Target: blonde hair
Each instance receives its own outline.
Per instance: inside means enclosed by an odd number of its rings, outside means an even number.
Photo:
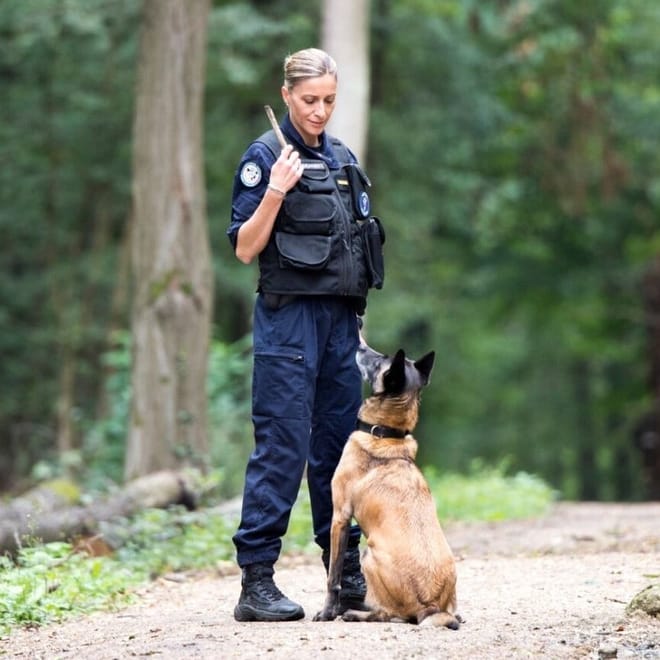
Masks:
[[[304,80],[330,74],[337,78],[337,66],[335,60],[328,54],[324,51],[316,48],[308,48],[296,52],[287,56],[284,61],[284,84],[290,92],[295,86],[295,85]]]

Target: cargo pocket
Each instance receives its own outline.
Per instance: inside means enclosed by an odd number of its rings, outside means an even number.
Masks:
[[[326,236],[331,234],[334,222],[338,214],[335,200],[330,195],[318,195],[312,196],[295,191],[288,194],[284,203],[284,212],[280,222],[280,229],[285,232],[306,235],[321,235]]]
[[[275,241],[279,254],[279,260],[280,266],[305,270],[322,270],[328,262],[331,250],[331,236],[296,234],[282,232],[276,232]]]
[[[305,193],[313,193],[311,194],[323,193],[330,194],[335,190],[334,183],[327,164],[322,161],[301,159],[304,166],[303,174],[301,178],[298,182],[296,188]]]
[[[362,235],[367,271],[368,283],[370,288],[382,289],[384,280],[384,257],[382,247],[385,241],[385,231],[378,217],[371,217],[362,225]]]
[[[305,394],[307,390],[305,375],[305,363],[304,354],[289,350],[282,351],[275,350],[263,351],[255,351],[254,356],[255,365],[253,383],[253,414],[281,418],[302,418],[305,413]]]

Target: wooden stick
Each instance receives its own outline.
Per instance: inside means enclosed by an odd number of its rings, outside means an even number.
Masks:
[[[286,140],[277,122],[276,118],[272,109],[269,105],[265,105],[264,109],[274,131],[280,145],[283,148],[287,146]],[[323,163],[308,162],[303,164],[303,169],[316,170],[322,170],[326,167]]]
[[[283,149],[287,144],[285,138],[277,122],[276,118],[272,109],[269,105],[265,105],[264,109],[274,131],[280,145]]]

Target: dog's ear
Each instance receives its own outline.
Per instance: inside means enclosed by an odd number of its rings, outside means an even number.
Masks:
[[[415,368],[417,369],[423,378],[424,384],[428,384],[430,376],[434,363],[435,355],[435,351],[431,351],[425,355],[414,363]]]
[[[391,394],[397,394],[401,392],[405,389],[406,380],[405,375],[405,354],[403,349],[399,349],[392,360],[389,369],[383,375],[383,384],[385,392]]]

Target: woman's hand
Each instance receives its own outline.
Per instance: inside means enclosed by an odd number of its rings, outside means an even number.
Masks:
[[[271,168],[270,178],[269,183],[275,190],[280,191],[284,194],[294,187],[301,177],[303,173],[304,168],[298,152],[294,150],[292,145],[286,145],[282,150],[281,154]]]

